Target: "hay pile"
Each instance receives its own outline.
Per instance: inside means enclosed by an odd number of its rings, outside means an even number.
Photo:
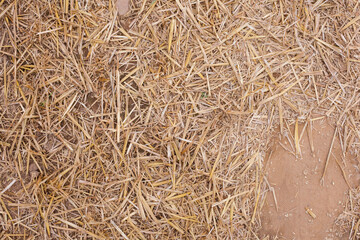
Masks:
[[[283,133],[296,121],[308,121],[319,115],[337,120],[343,149],[358,154],[360,136],[359,127],[360,7],[358,1],[323,0],[309,1],[272,0],[268,1],[236,1],[212,0],[192,1],[132,0],[130,13],[118,17],[112,1],[64,0],[58,1],[0,0],[0,239],[11,239],[226,239],[260,239],[259,231],[261,224],[259,214],[267,187],[262,169],[270,136],[278,125]],[[359,224],[358,195],[352,194],[352,204],[340,221],[356,239]]]

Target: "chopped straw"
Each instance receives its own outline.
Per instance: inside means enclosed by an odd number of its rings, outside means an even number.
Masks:
[[[350,152],[358,156],[360,140],[359,83],[360,6],[357,1],[300,1],[280,0],[270,1],[178,0],[130,1],[130,11],[117,9],[119,2],[111,0],[16,1],[0,0],[0,239],[212,239],[262,239],[260,212],[268,188],[264,174],[264,159],[273,135],[279,126],[282,134],[292,139],[294,153],[300,153],[300,131],[288,131],[290,125],[311,121],[315,115],[331,120],[336,118],[338,136],[341,140],[344,153]],[[351,189],[351,206],[339,221],[354,239],[359,239],[358,190]],[[311,137],[311,123],[307,134]],[[317,142],[312,142],[312,152]]]

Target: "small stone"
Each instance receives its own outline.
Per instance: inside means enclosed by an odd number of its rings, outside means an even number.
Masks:
[[[115,4],[116,7],[119,15],[125,15],[129,10],[129,0],[117,0]]]

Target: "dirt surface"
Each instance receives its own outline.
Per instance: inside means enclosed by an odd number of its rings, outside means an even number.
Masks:
[[[307,128],[303,133],[300,143],[301,154],[296,157],[296,148],[294,138],[294,127],[291,128],[291,133],[281,139],[277,138],[270,150],[266,168],[268,182],[273,191],[267,192],[266,199],[262,209],[262,236],[270,235],[270,239],[348,239],[348,235],[340,235],[336,228],[335,220],[344,209],[345,200],[349,190],[349,186],[355,186],[359,180],[359,174],[355,167],[357,163],[355,159],[349,155],[343,156],[338,133],[334,141],[323,183],[321,181],[326,161],[335,131],[335,127],[323,120],[312,121],[312,132],[310,133]],[[314,154],[311,150],[309,135],[313,137]],[[300,136],[305,125],[300,125],[298,131]],[[344,170],[348,183],[344,179],[341,168]]]

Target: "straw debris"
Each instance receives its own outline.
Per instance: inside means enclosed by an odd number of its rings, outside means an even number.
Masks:
[[[360,134],[359,93],[359,4],[355,1],[210,1],[116,0],[84,1],[80,0],[42,1],[19,1],[1,0],[0,6],[0,238],[55,239],[95,238],[100,239],[149,239],[210,238],[259,239],[258,230],[262,227],[259,216],[267,187],[263,175],[263,163],[270,139],[277,126],[295,142],[294,151],[300,152],[298,134],[293,138],[286,126],[306,120],[318,115],[336,119],[344,150],[359,154]],[[351,233],[354,239],[358,236],[359,221],[353,207],[344,218],[343,223],[353,222]]]

